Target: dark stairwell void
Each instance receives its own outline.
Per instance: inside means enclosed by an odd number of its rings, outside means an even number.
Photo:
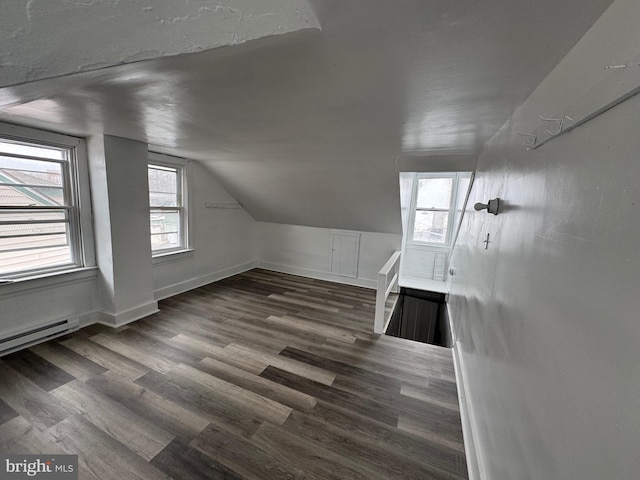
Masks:
[[[402,287],[385,334],[411,340],[450,348],[452,344],[450,329],[445,300],[446,294]]]

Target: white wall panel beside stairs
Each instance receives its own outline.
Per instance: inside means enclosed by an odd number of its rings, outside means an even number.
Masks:
[[[401,235],[383,233],[340,231],[325,228],[258,222],[259,266],[266,269],[370,288],[376,288],[377,273],[394,251],[399,250],[401,245]],[[342,259],[332,253],[335,245],[341,247]]]

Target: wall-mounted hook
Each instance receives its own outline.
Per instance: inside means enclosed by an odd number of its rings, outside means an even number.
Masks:
[[[541,116],[537,117],[542,121],[550,122],[554,122],[558,124],[558,130],[554,132],[550,131],[551,130],[546,130],[545,134],[546,133],[550,136],[556,136],[563,132],[564,124],[565,120],[573,121],[573,117],[565,115],[563,117],[558,119],[554,118],[548,118]]]
[[[490,235],[491,234],[487,233],[486,238],[487,239],[482,242],[483,243],[485,244],[485,250],[487,250],[489,245],[489,243],[491,243],[490,239]]]
[[[555,132],[549,131],[551,130],[546,130],[545,134],[546,133],[551,136],[555,136],[559,135],[562,131],[564,122],[564,117],[563,117],[559,119],[551,118],[546,118],[542,116],[538,116],[538,118],[542,121],[550,122],[554,122],[558,124],[558,130]]]
[[[519,133],[517,133],[517,135],[525,137],[529,138],[527,139],[523,139],[521,144],[529,149],[532,148],[536,145],[537,139],[537,135],[533,134]]]
[[[625,68],[629,65],[625,64],[621,64],[623,65],[613,65],[605,66],[604,69],[620,69]]]
[[[486,209],[488,213],[495,214],[493,215],[498,215],[499,211],[500,203],[500,198],[490,199],[487,204],[485,204],[479,202],[474,205],[474,210],[479,211]]]

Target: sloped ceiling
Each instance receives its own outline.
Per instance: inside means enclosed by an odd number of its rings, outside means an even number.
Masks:
[[[78,135],[105,133],[145,141],[162,151],[203,161],[257,220],[323,227],[401,233],[397,156],[420,157],[423,168],[433,156],[442,172],[449,155],[456,166],[462,157],[468,165],[493,134],[602,13],[612,0],[540,0],[436,1],[412,0],[316,0],[309,2],[321,26],[263,38],[233,46],[133,63],[0,89],[0,118]],[[63,56],[63,50],[53,49],[50,56]]]
[[[149,59],[196,52],[305,28],[320,28],[306,0],[126,0],[29,0],[3,2],[0,20],[0,50],[1,66],[0,87],[7,86]]]

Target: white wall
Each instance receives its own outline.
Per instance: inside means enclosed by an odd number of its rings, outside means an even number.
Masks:
[[[404,249],[402,259],[402,269],[401,271],[402,279],[425,279],[429,280],[433,279],[435,261],[438,254],[443,254],[448,257],[449,247],[439,247],[416,245],[407,243]]]
[[[377,273],[393,253],[401,247],[402,236],[393,234],[361,232],[359,261],[357,278],[343,277],[331,273],[331,234],[340,230],[282,224],[258,222],[259,265],[267,269],[372,288],[376,287]]]
[[[467,209],[452,261],[458,272],[451,281],[450,312],[454,331],[455,350],[469,407],[467,441],[473,439],[479,460],[479,477],[488,480],[629,479],[638,477],[640,434],[640,296],[638,292],[640,265],[640,187],[640,135],[640,96],[634,97],[570,132],[560,136],[530,152],[519,143],[523,124],[564,106],[581,105],[580,95],[617,78],[621,73],[603,69],[606,65],[621,64],[632,58],[624,49],[639,51],[637,26],[640,4],[631,0],[618,0],[488,145],[480,158],[470,204],[498,196],[504,200],[505,210],[498,217]],[[481,240],[490,232],[492,241],[486,251]]]
[[[98,303],[96,281],[96,270],[72,274],[63,275],[52,281],[51,279],[33,280],[19,284],[0,285],[0,338],[41,326],[55,321],[79,317],[82,324],[89,324],[95,322],[95,313],[98,308]]]
[[[153,269],[153,279],[156,298],[164,298],[214,281],[254,267],[257,263],[256,222],[244,209],[223,209],[205,208],[205,203],[235,203],[236,201],[223,189],[210,172],[197,162],[190,162],[188,169],[189,183],[191,236],[190,241],[193,252],[169,257],[160,262],[155,263]]]
[[[153,294],[149,215],[149,202],[147,168],[148,162],[147,145],[137,141],[105,135],[91,136],[88,142],[90,176],[93,206],[96,258],[99,269],[98,282],[100,305],[100,321],[109,325],[117,326],[150,314],[158,310]]]

